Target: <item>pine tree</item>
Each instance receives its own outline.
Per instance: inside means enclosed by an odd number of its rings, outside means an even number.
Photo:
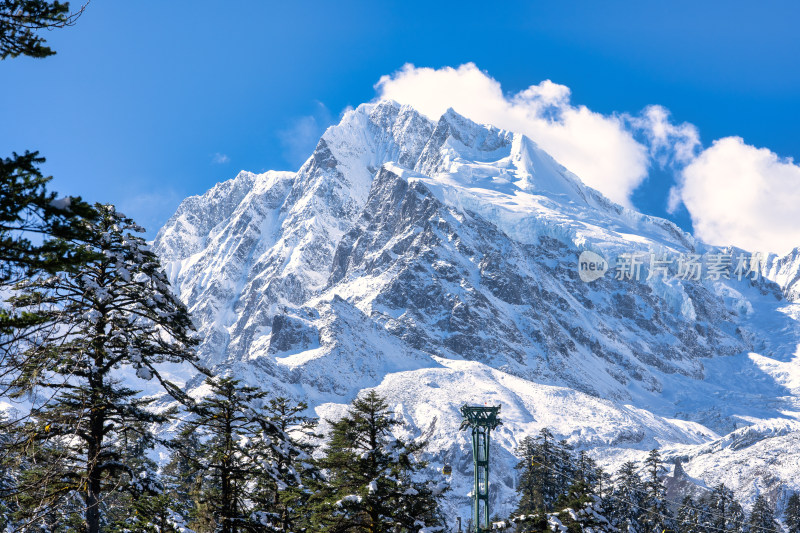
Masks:
[[[15,463],[12,456],[6,452],[12,443],[11,437],[16,431],[17,422],[13,420],[9,421],[3,412],[0,412],[0,427],[7,428],[6,431],[0,432],[0,450],[4,450],[0,454],[0,531],[12,531],[16,529],[11,519],[16,510],[16,502],[10,498],[5,500],[4,496],[11,493],[18,482],[19,472],[20,474],[19,465]]]
[[[58,250],[48,250],[41,244],[34,244],[31,239],[35,235],[49,235],[58,227],[57,219],[70,215],[70,211],[56,206],[68,207],[66,200],[59,202],[56,198],[56,194],[47,191],[46,185],[52,178],[43,176],[37,165],[46,161],[35,152],[27,152],[21,155],[14,153],[11,158],[0,158],[0,218],[0,263],[5,267],[0,273],[0,281],[7,283],[20,271],[14,268],[27,267],[46,267],[45,252]]]
[[[37,166],[45,161],[35,152],[27,152],[22,155],[15,154],[10,158],[0,159],[0,291],[7,292],[18,282],[33,277],[42,272],[54,273],[80,264],[87,259],[75,249],[74,242],[83,232],[83,221],[96,219],[96,212],[79,198],[57,198],[56,194],[47,190],[46,185],[52,178],[43,176]],[[5,362],[3,355],[19,349],[21,329],[36,324],[40,317],[31,312],[12,314],[8,308],[0,308],[0,364]]]
[[[557,468],[559,459],[554,435],[546,428],[542,428],[537,437],[537,441],[535,451],[535,460],[533,464],[533,470],[538,480],[541,497],[545,511],[553,511],[556,503],[560,494],[558,483],[558,472]]]
[[[171,445],[174,452],[163,473],[166,492],[170,498],[169,510],[174,522],[185,522],[199,532],[221,531],[225,533],[244,531],[284,532],[300,530],[307,519],[306,504],[310,496],[308,484],[318,478],[316,469],[311,465],[310,446],[300,440],[312,436],[316,421],[301,414],[308,407],[303,403],[295,404],[285,398],[270,399],[262,408],[267,393],[255,387],[246,386],[231,377],[207,378],[210,394],[191,410],[190,416],[182,422],[178,436]]]
[[[133,432],[152,443],[151,425],[165,422],[169,416],[149,409],[153,399],[143,399],[138,392],[122,384],[117,376],[127,368],[144,382],[153,379],[173,398],[186,399],[183,392],[159,373],[160,364],[194,362],[193,326],[185,307],[175,298],[155,256],[142,239],[131,232],[143,230],[110,206],[96,205],[97,220],[84,220],[76,253],[87,259],[84,263],[51,275],[43,273],[17,285],[12,302],[18,312],[32,312],[40,318],[23,336],[27,340],[23,350],[11,361],[10,391],[15,398],[24,396],[33,399],[29,417],[21,427],[14,446],[19,458],[35,458],[36,467],[28,469],[15,490],[24,499],[20,520],[37,521],[43,513],[74,509],[77,495],[82,499],[83,519],[87,533],[98,533],[108,513],[108,496],[111,491],[133,489],[135,473],[132,463],[120,447],[124,432]]]
[[[159,474],[159,465],[145,453],[153,447],[154,442],[149,442],[147,432],[140,430],[122,438],[121,453],[128,457],[134,476],[128,483],[128,490],[109,494],[107,498],[108,513],[104,521],[103,531],[109,533],[189,533],[179,528],[186,522],[182,509],[168,491],[162,475]]]
[[[545,468],[545,459],[539,442],[531,436],[526,436],[520,442],[515,451],[520,460],[515,467],[520,472],[516,490],[519,496],[518,505],[513,515],[519,520],[517,530],[524,533],[549,531],[544,500],[545,486],[550,482],[551,472]],[[540,441],[552,442],[552,434],[545,428],[539,436]]]
[[[745,516],[740,504],[735,500],[733,492],[723,484],[719,484],[713,488],[711,492],[704,496],[702,501],[708,508],[707,528],[713,528],[718,531],[730,531],[737,532],[742,531],[745,523]]]
[[[83,258],[74,256],[67,238],[76,226],[71,223],[82,218],[93,218],[91,207],[76,197],[57,199],[56,194],[47,191],[46,185],[53,178],[43,176],[38,167],[45,160],[36,152],[26,152],[22,155],[13,152],[10,158],[0,158],[0,293],[7,295],[8,287],[16,282],[44,270],[54,272],[67,265],[79,263]],[[56,53],[44,45],[44,39],[36,35],[36,30],[72,25],[84,10],[68,16],[69,3],[38,0],[0,0],[0,60],[21,55],[44,57]],[[0,308],[0,366],[5,362],[5,353],[16,350],[17,329],[37,323],[38,316],[29,312],[14,316],[4,308]],[[48,237],[63,237],[59,241]]]
[[[784,514],[784,520],[788,529],[788,533],[800,533],[800,495],[796,491],[788,499]]]
[[[314,431],[317,424],[317,420],[301,414],[309,408],[305,402],[294,403],[283,397],[270,399],[255,419],[262,430],[262,438],[266,441],[265,452],[259,460],[265,465],[269,465],[267,472],[258,479],[260,499],[257,504],[260,522],[274,532],[287,532],[299,530],[309,519],[307,508],[311,494],[310,485],[321,480],[320,475],[311,458],[313,447],[309,441],[320,437]]]
[[[129,478],[123,481],[128,490],[120,492],[112,492],[106,496],[107,513],[104,517],[103,531],[110,533],[126,533],[135,531],[142,533],[158,533],[169,530],[162,525],[163,518],[161,507],[167,503],[163,496],[163,487],[157,474],[158,466],[153,460],[146,456],[146,452],[153,447],[154,443],[145,429],[139,428],[128,435],[124,434],[119,443],[119,454],[125,458],[130,470]]]
[[[578,531],[606,531],[610,525],[607,504],[599,493],[599,486],[602,476],[602,472],[584,450],[571,460],[573,473],[572,483],[569,487],[566,494],[561,498],[559,508],[565,508],[574,510],[576,518],[572,518],[572,522],[579,527]]]
[[[251,516],[253,509],[252,501],[259,498],[256,482],[263,471],[259,459],[260,447],[263,441],[260,436],[261,429],[253,418],[253,403],[265,398],[266,393],[255,387],[246,386],[231,377],[209,378],[205,381],[211,392],[194,407],[189,417],[180,424],[180,436],[186,441],[192,436],[196,437],[196,447],[177,451],[182,454],[197,485],[194,492],[197,499],[192,518],[192,528],[202,532],[219,531],[223,533],[236,533],[256,526]]]
[[[553,454],[554,481],[553,494],[555,499],[553,504],[556,504],[567,495],[572,484],[576,474],[572,452],[572,447],[563,439],[555,443]]]
[[[666,490],[663,481],[662,475],[665,470],[657,449],[652,449],[645,461],[645,468],[647,473],[643,488],[645,493],[644,504],[646,511],[642,518],[642,522],[647,531],[661,531],[672,527],[671,513],[666,501]]]
[[[597,467],[592,459],[588,457],[585,451],[581,451],[576,458],[572,458],[574,477],[571,478],[571,485],[567,488],[566,492],[559,497],[557,508],[560,509],[568,508],[575,509],[580,509],[589,504],[593,505],[601,503],[599,497],[596,492],[598,477]]]
[[[713,511],[710,505],[710,500],[701,495],[697,498],[696,502],[698,510],[697,511],[697,516],[699,529],[704,533],[712,531],[714,521],[713,516]]]
[[[612,523],[621,531],[627,533],[633,533],[646,531],[641,525],[642,511],[644,507],[644,487],[642,481],[637,472],[637,463],[630,461],[623,464],[616,476],[615,487],[612,493],[613,506],[611,516]]]
[[[758,494],[753,505],[748,523],[751,533],[769,533],[771,532],[778,533],[781,529],[775,518],[774,513],[769,503],[763,494]]]
[[[586,488],[587,493],[595,494],[599,496],[599,486],[601,482],[602,472],[593,459],[589,457],[585,451],[580,451],[577,456],[577,460],[574,460],[573,477],[574,482],[581,482]]]
[[[425,482],[416,479],[426,465],[414,458],[424,450],[424,443],[407,443],[394,437],[391,430],[401,423],[392,416],[384,399],[372,391],[353,401],[347,414],[340,420],[331,422],[332,431],[319,464],[327,476],[327,483],[321,484],[312,500],[315,508],[311,531],[332,532],[388,533],[395,531],[443,531],[444,521],[437,499],[442,490],[429,481]]]
[[[596,505],[597,512],[608,519],[610,524],[615,502],[612,497],[614,488],[611,475],[601,468],[597,466],[597,480],[595,494],[600,498]]]
[[[558,500],[566,491],[566,487],[562,487],[565,481],[562,475],[561,467],[570,461],[562,456],[565,449],[559,446],[549,428],[542,428],[536,438],[524,437],[517,449],[517,455],[522,458],[516,466],[521,472],[517,491],[520,493],[520,500],[515,515],[522,515],[549,512],[554,510]]]
[[[685,495],[677,512],[675,523],[676,530],[682,533],[704,533],[705,530],[702,526],[701,519],[697,504],[690,495]]]
[[[579,498],[572,496],[567,496],[575,503],[555,515],[565,528],[568,533],[591,533],[612,532],[617,533],[618,529],[611,525],[610,520],[601,512],[602,510],[599,497],[595,495],[590,495],[584,498]],[[542,531],[552,531],[549,527]]]
[[[526,436],[520,442],[515,451],[520,460],[515,467],[520,471],[519,478],[516,489],[519,499],[515,514],[517,516],[529,515],[544,512],[544,507],[540,482],[536,468],[538,464],[537,459],[535,440],[530,436]]]
[[[557,517],[569,531],[605,531],[611,525],[605,516],[604,502],[597,492],[603,473],[583,450],[576,455],[565,441],[555,443],[551,432],[545,428],[540,433],[537,439],[528,436],[522,440],[516,451],[521,460],[516,467],[521,471],[517,489],[520,499],[514,518],[518,532],[549,531],[548,519],[554,509],[558,509]],[[548,508],[544,504],[546,499],[555,498]]]
[[[161,473],[164,492],[169,501],[169,508],[173,521],[188,524],[199,506],[204,471],[197,467],[192,450],[199,450],[200,442],[195,432],[187,432],[183,435],[179,432],[177,436],[167,443],[167,447],[172,450],[169,460],[163,468]]]
[[[62,28],[74,24],[82,12],[83,8],[76,13],[69,15],[69,3],[56,1],[50,2],[43,0],[0,0],[0,60],[21,55],[37,58],[47,57],[56,53],[45,45],[45,39],[36,34],[38,30],[58,28]]]

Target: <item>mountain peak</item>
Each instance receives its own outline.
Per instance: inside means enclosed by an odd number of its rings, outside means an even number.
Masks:
[[[698,243],[670,222],[620,207],[583,183],[526,136],[471,121],[449,108],[435,123],[410,107],[379,100],[346,112],[338,124],[328,128],[299,172],[243,173],[200,196],[186,198],[154,242],[175,288],[192,312],[203,340],[199,353],[205,364],[308,402],[321,417],[337,412],[361,390],[373,387],[390,396],[414,437],[424,432],[436,438],[434,464],[467,450],[457,431],[458,408],[465,403],[503,403],[505,430],[498,433],[496,509],[510,510],[517,438],[548,426],[576,446],[601,446],[603,459],[610,463],[662,444],[683,455],[733,429],[733,419],[775,421],[800,413],[794,354],[800,342],[799,310],[782,299],[776,284],[766,280],[615,279],[613,271],[588,284],[578,277],[577,257],[589,249],[609,259],[624,253],[682,254],[715,249]],[[800,267],[795,256],[773,260],[767,270],[789,283]],[[466,481],[454,473],[452,506],[467,506]],[[708,449],[684,462],[687,475],[699,478],[694,469]],[[722,465],[713,474],[724,478]]]

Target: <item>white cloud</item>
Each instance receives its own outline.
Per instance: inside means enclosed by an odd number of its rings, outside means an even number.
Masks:
[[[682,166],[687,164],[695,158],[701,147],[699,132],[694,125],[687,123],[676,125],[669,120],[670,114],[666,108],[658,105],[650,105],[640,115],[635,117],[627,116],[632,128],[642,132],[647,139],[651,158],[663,168],[672,165]]]
[[[766,149],[758,149],[735,137],[720,139],[704,151],[696,127],[690,123],[674,124],[667,109],[658,105],[649,106],[636,116],[628,113],[605,115],[572,103],[570,88],[547,80],[514,94],[505,94],[499,82],[469,62],[456,68],[418,68],[408,64],[394,74],[381,77],[375,87],[379,98],[391,99],[412,106],[435,121],[450,107],[470,119],[527,135],[585,182],[616,202],[631,207],[631,194],[646,178],[651,167],[658,166],[675,174],[679,184],[670,191],[667,208],[673,213],[682,202],[692,217],[696,237],[711,244],[734,245],[752,251],[786,251],[800,244],[800,225],[796,221],[800,207],[800,167]]]
[[[320,138],[332,120],[331,114],[325,105],[320,102],[316,102],[316,108],[313,114],[297,118],[285,129],[278,132],[278,136],[283,149],[284,159],[293,167],[299,167],[311,154]]]
[[[230,160],[229,156],[225,154],[221,153],[215,153],[213,157],[212,158],[212,162],[216,164],[224,164],[229,162]]]
[[[706,242],[719,245],[733,245],[752,251],[787,252],[800,244],[800,224],[796,221],[800,210],[800,167],[790,159],[783,159],[768,149],[747,145],[740,137],[728,137],[718,140],[705,150],[683,170],[681,185],[672,191],[671,198],[674,207],[679,197],[691,215],[696,236]]]
[[[616,202],[630,207],[630,195],[647,176],[649,163],[648,148],[636,141],[627,126],[625,117],[601,114],[570,103],[570,88],[546,80],[513,95],[505,96],[498,82],[471,63],[455,68],[447,67],[440,69],[422,68],[406,65],[399,71],[390,76],[383,76],[376,85],[379,97],[390,99],[412,106],[430,118],[437,119],[450,107],[459,113],[475,121],[526,134],[589,185],[599,190]]]

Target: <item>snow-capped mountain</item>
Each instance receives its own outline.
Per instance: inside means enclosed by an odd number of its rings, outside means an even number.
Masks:
[[[154,241],[176,291],[192,310],[204,342],[199,351],[205,364],[232,371],[243,379],[310,402],[320,417],[336,417],[360,390],[373,387],[388,397],[410,436],[429,439],[432,469],[452,462],[451,512],[466,516],[472,464],[466,434],[457,432],[463,403],[501,405],[504,424],[493,435],[493,509],[502,514],[512,510],[515,478],[513,449],[521,438],[547,426],[578,447],[596,447],[599,459],[613,465],[659,445],[668,457],[681,458],[687,475],[710,484],[723,480],[747,501],[763,489],[779,500],[782,488],[800,489],[794,476],[800,456],[792,440],[800,424],[800,304],[796,304],[800,282],[798,250],[784,258],[770,256],[757,275],[697,280],[676,278],[676,263],[657,275],[644,258],[639,279],[616,279],[612,260],[632,254],[660,258],[739,253],[702,244],[670,222],[620,207],[583,183],[525,136],[472,122],[450,110],[434,123],[410,108],[385,100],[348,111],[339,124],[327,130],[299,172],[242,173],[201,196],[185,199]],[[587,284],[579,277],[578,256],[588,250],[612,264],[607,274]],[[780,461],[768,467],[748,457],[780,453]]]

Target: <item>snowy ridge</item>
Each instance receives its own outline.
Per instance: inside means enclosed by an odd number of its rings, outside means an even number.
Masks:
[[[761,280],[686,281],[673,279],[615,280],[612,272],[591,284],[579,281],[576,256],[591,249],[610,260],[626,252],[701,253],[719,251],[699,242],[668,221],[644,215],[610,202],[522,135],[471,122],[451,110],[434,123],[408,107],[385,101],[359,106],[326,132],[299,172],[242,173],[201,196],[187,199],[157,236],[155,244],[176,290],[193,312],[204,340],[200,352],[205,363],[280,393],[307,400],[321,417],[336,417],[361,389],[376,387],[405,421],[409,435],[430,440],[432,472],[446,461],[453,464],[451,509],[465,517],[471,460],[465,434],[458,434],[458,408],[465,403],[501,404],[504,424],[496,433],[493,464],[494,507],[500,514],[511,510],[515,480],[513,449],[520,438],[546,426],[578,447],[597,447],[600,460],[613,464],[658,445],[683,459],[686,473],[708,484],[755,449],[781,450],[788,466],[800,456],[789,432],[753,429],[745,448],[733,445],[745,426],[791,427],[798,421],[800,389],[800,305],[795,303],[799,254],[769,259]],[[745,466],[725,482],[748,498],[757,490],[800,489],[787,469],[772,477]]]
[[[766,259],[763,269],[763,275],[768,278],[776,282],[782,289],[787,300],[795,302],[800,301],[800,247],[796,247],[790,252],[784,256],[778,256],[774,254],[770,254]]]

